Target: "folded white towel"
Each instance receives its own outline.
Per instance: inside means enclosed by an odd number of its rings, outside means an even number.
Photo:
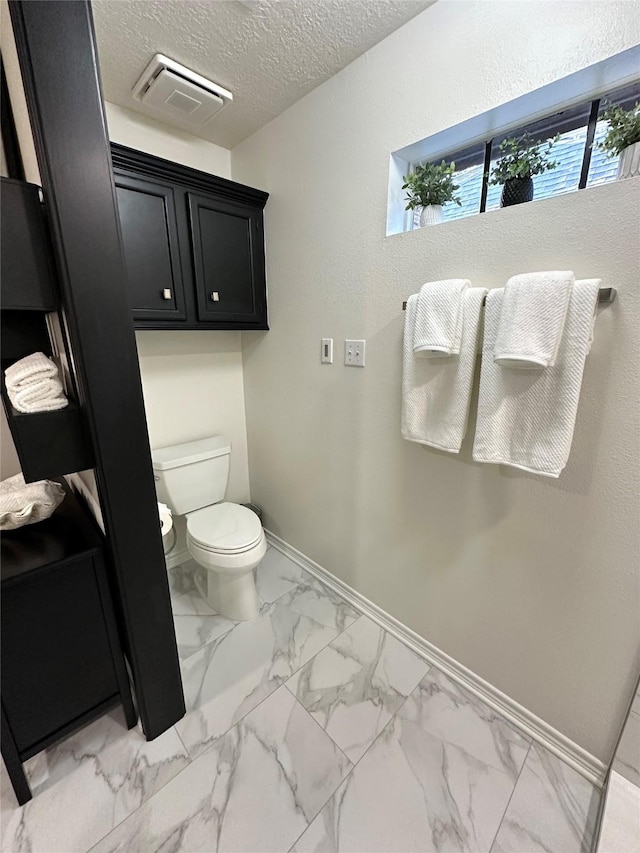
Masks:
[[[550,271],[518,275],[509,279],[505,287],[494,353],[495,361],[503,366],[523,369],[544,368],[554,366],[563,332],[569,300],[575,279],[572,271]]]
[[[63,395],[63,390],[60,381],[56,378],[42,380],[25,385],[18,386],[9,392],[11,396],[12,400],[27,405],[33,402]]]
[[[555,365],[539,371],[521,371],[503,367],[494,362],[494,352],[504,295],[503,289],[489,291],[486,302],[484,338],[477,423],[473,454],[475,461],[507,465],[551,477],[558,477],[566,465],[571,447],[586,356],[590,348],[600,280],[576,281],[573,286],[563,333]]]
[[[416,355],[427,358],[448,356],[460,353],[463,313],[462,307],[464,293],[470,286],[470,281],[461,279],[453,279],[425,283],[418,294],[415,318],[413,349]]]
[[[406,310],[403,355],[402,406],[401,434],[405,439],[432,446],[453,453],[459,452],[466,431],[476,355],[476,342],[483,301],[487,291],[483,288],[468,288],[464,295],[460,353],[444,359],[430,359],[416,358],[413,349],[413,337],[418,299],[416,295],[409,297]]]
[[[7,389],[15,387],[19,385],[37,381],[48,378],[54,378],[58,376],[58,370],[56,364],[49,358],[41,352],[36,352],[19,360],[5,370],[6,385]]]
[[[58,370],[56,364],[40,351],[20,360],[5,370],[6,390],[12,404],[17,411],[27,413],[58,410],[66,407],[68,402],[58,375]]]
[[[68,400],[65,395],[59,379],[51,378],[32,383],[13,389],[7,388],[7,392],[12,404],[17,411],[25,413],[57,410],[68,406]]]

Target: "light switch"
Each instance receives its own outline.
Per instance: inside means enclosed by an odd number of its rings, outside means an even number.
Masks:
[[[345,340],[345,365],[363,367],[365,366],[365,340]]]
[[[333,364],[333,339],[329,338],[321,339],[321,363]]]

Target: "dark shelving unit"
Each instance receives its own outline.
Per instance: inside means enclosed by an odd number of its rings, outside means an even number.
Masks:
[[[2,210],[0,214],[2,254],[2,310],[55,311],[59,306],[48,235],[40,198],[40,189],[37,185],[2,177],[1,182]]]
[[[137,718],[133,704],[104,563],[104,538],[86,509],[68,487],[63,484],[66,493],[64,500],[49,519],[11,531],[3,531],[0,537],[2,610],[1,633],[2,754],[19,803],[25,803],[32,795],[22,767],[24,761],[117,705],[122,704],[128,726],[132,728]]]
[[[51,345],[47,325],[47,315],[58,310],[59,300],[49,236],[40,198],[40,188],[32,184],[2,177],[1,190],[2,299],[0,303],[2,326],[2,352],[0,393],[24,477],[27,482],[49,479],[93,467],[93,453],[80,406],[72,398],[65,409],[47,412],[19,413],[12,405],[6,390],[3,373],[9,365],[34,352],[41,351],[51,356]]]
[[[3,403],[25,481],[30,482],[59,477],[69,473],[85,470],[93,466],[93,454],[87,440],[80,407],[72,400],[65,409],[27,414],[16,411],[8,400],[3,381],[2,386]]]
[[[44,315],[55,355],[61,358],[67,387],[75,404],[56,417],[78,417],[94,457],[92,463],[105,533],[103,545],[107,573],[145,737],[152,740],[184,716],[185,708],[158,514],[133,325],[126,292],[126,273],[99,74],[90,0],[36,2],[10,0],[9,10],[45,203],[36,206],[34,192],[28,192],[32,227],[44,210],[55,275],[56,311],[50,314],[51,302],[41,296],[30,302],[10,296],[2,308],[3,330],[11,326],[11,352],[3,348],[2,356],[16,361],[26,346],[32,352],[43,347],[30,345]],[[87,466],[86,459],[78,457],[66,466],[74,471]],[[20,430],[24,421],[9,410],[8,416]],[[6,151],[10,122],[5,122],[2,135]],[[75,631],[76,642],[82,643],[83,627]],[[18,180],[23,176],[15,168],[10,176]],[[77,598],[71,583],[70,603]],[[46,573],[37,575],[44,582]]]

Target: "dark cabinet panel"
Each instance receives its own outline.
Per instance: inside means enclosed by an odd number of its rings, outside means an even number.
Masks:
[[[20,462],[22,473],[26,482],[38,481],[92,468],[94,464],[94,456],[83,422],[82,411],[76,402],[72,401],[63,409],[25,414],[15,411],[6,393],[6,387],[2,381],[2,402]]]
[[[118,686],[104,623],[102,608],[91,558],[68,566],[64,572],[51,572],[23,583],[9,586],[2,591],[2,699],[18,749],[23,752],[42,739],[43,735],[61,728],[70,721],[89,711],[107,698],[118,694]],[[34,626],[25,633],[25,618]],[[37,697],[46,697],[46,701],[37,701]]]
[[[2,282],[2,308],[8,310],[55,311],[58,305],[53,266],[50,257],[49,244],[39,192],[39,187],[29,183],[3,178],[1,182],[1,206]]]
[[[198,319],[202,321],[230,321],[256,323],[265,313],[261,298],[265,285],[257,279],[264,275],[260,262],[260,251],[259,219],[254,209],[193,194],[188,194],[197,300]]]
[[[169,187],[117,174],[115,180],[130,298],[134,319],[165,319],[179,320],[185,318],[184,290],[181,269],[175,206],[173,190]]]

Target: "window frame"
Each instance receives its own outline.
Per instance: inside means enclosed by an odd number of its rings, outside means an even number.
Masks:
[[[572,177],[570,188],[543,196],[547,198],[612,181],[610,173],[605,181],[593,182],[594,168],[599,175],[603,172],[600,157],[594,167],[594,142],[601,137],[602,110],[607,101],[628,107],[640,100],[640,46],[637,46],[488,110],[449,127],[435,127],[429,136],[390,152],[386,226],[386,237],[420,229],[411,212],[405,210],[406,201],[403,176],[412,172],[419,163],[456,161],[471,150],[484,146],[485,154],[481,181],[476,185],[477,177],[473,179],[474,210],[444,221],[454,221],[496,209],[485,173],[490,170],[491,158],[497,158],[496,146],[503,138],[530,130],[535,136],[538,131],[543,139],[554,135],[552,118],[557,117],[560,133],[568,135],[573,130],[580,130],[581,162],[575,151],[569,161]],[[475,186],[478,186],[478,202],[475,197]]]
[[[485,147],[483,169],[481,175],[481,188],[479,209],[475,215],[480,215],[486,212],[486,208],[490,176],[490,171],[495,139],[503,139],[508,136],[521,136],[533,125],[551,119],[555,116],[561,117],[568,110],[562,109],[553,112],[526,125],[520,125],[502,133],[498,137],[494,137],[484,140]],[[583,148],[580,175],[576,191],[586,188],[588,179],[595,133],[602,102],[606,101],[607,95],[576,105],[580,108],[590,104],[586,135]],[[425,158],[410,163],[411,174],[417,166],[429,162],[456,162],[456,156],[463,151],[468,151],[470,146],[466,146],[432,160]],[[557,127],[563,123],[560,119],[557,123],[551,122],[548,127],[548,138],[554,137]],[[415,230],[413,211],[407,211],[409,218],[409,230]],[[638,97],[640,101],[640,92]]]

